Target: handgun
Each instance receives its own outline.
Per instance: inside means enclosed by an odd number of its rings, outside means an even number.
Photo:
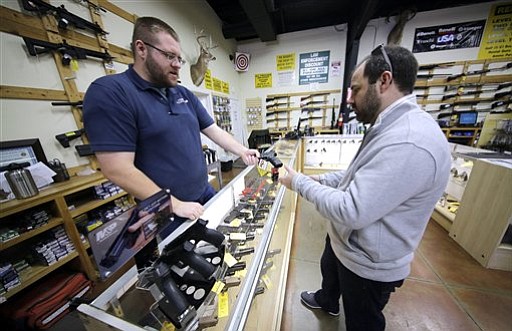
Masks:
[[[268,161],[272,164],[271,175],[272,179],[274,182],[278,180],[279,172],[279,168],[283,165],[281,161],[277,158],[277,153],[273,151],[268,151],[261,154],[259,159],[262,160]]]
[[[137,222],[140,219],[139,212],[145,212],[149,214],[156,213],[159,209],[166,201],[170,203],[170,190],[161,190],[161,191],[148,198],[133,208],[130,218],[126,222],[118,235],[106,252],[104,258],[100,261],[100,265],[106,268],[109,268],[116,264],[125,248],[131,248],[140,234],[142,228],[140,228],[133,232],[129,232],[128,228]]]
[[[64,133],[56,135],[55,137],[64,148],[70,147],[70,141],[71,141],[80,137],[86,132],[83,128],[81,129]]]

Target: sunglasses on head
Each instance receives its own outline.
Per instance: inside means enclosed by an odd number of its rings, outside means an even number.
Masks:
[[[382,54],[382,56],[387,64],[388,64],[390,70],[389,70],[393,75],[393,68],[391,62],[383,44],[381,44],[375,48],[371,53],[372,56],[379,56],[379,54]]]

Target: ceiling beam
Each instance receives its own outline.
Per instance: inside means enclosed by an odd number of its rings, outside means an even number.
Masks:
[[[276,40],[276,31],[273,22],[272,18],[267,10],[264,0],[239,0],[240,4],[259,37],[263,42]]]
[[[360,39],[368,23],[372,18],[377,16],[376,14],[378,7],[378,0],[363,0],[359,2],[359,6],[355,6],[349,19],[348,26],[347,44],[347,48],[350,48],[350,45],[356,40]]]

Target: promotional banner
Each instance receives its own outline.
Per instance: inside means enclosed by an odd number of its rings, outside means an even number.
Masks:
[[[315,52],[300,54],[299,75],[299,85],[305,85],[313,83],[327,83],[330,63],[330,51],[322,51],[318,52]]]
[[[512,3],[506,3],[504,4],[496,4],[491,8],[483,36],[482,43],[479,50],[478,59],[487,59],[508,58],[512,57]]]
[[[465,48],[478,47],[482,38],[484,28],[485,24],[485,20],[478,21],[452,24],[419,28],[415,30],[413,49],[413,53],[427,52]]]

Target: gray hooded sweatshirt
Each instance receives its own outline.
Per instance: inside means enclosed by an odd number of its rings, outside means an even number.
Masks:
[[[356,274],[364,278],[386,282],[401,280],[410,274],[410,265],[434,207],[447,185],[451,163],[451,158],[448,143],[439,126],[429,114],[419,108],[413,94],[402,97],[386,108],[378,117],[374,125],[368,129],[360,149],[346,171],[331,172],[320,176],[320,183],[301,173],[293,177],[292,186],[301,196],[315,205],[320,214],[330,220],[327,229],[333,250],[342,264]]]

